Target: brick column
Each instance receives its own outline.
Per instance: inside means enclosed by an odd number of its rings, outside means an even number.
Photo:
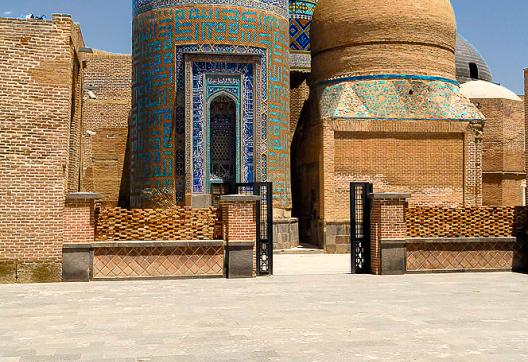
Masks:
[[[94,242],[95,238],[95,224],[94,205],[96,200],[101,198],[100,194],[83,192],[68,194],[65,202],[64,219],[64,237],[62,267],[62,273],[63,281],[73,281],[77,282],[89,280],[91,263],[91,249],[88,245]]]
[[[256,277],[256,202],[260,199],[258,196],[246,195],[225,195],[220,198],[220,204],[222,215],[223,231],[224,239],[226,242],[226,252],[227,278]]]
[[[65,202],[64,223],[64,243],[90,243],[94,241],[95,237],[95,220],[94,209],[95,201],[101,198],[99,194],[93,193],[79,192],[68,194]]]
[[[370,195],[372,199],[371,226],[371,259],[372,273],[377,275],[384,274],[401,274],[401,272],[394,271],[395,265],[401,264],[402,250],[403,247],[403,268],[405,265],[405,240],[407,237],[407,231],[405,221],[405,210],[410,194],[392,193],[374,193]],[[389,252],[388,249],[401,249]]]

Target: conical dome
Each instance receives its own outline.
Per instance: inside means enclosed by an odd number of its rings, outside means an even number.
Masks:
[[[455,61],[456,26],[454,13],[449,0],[320,0],[314,14],[311,27],[312,53],[312,69],[315,80],[323,80],[342,77],[382,74],[396,74],[433,76],[456,79]]]

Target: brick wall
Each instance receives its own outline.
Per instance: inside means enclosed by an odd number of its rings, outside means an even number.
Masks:
[[[458,205],[463,205],[464,199],[464,134],[404,133],[397,134],[391,133],[377,133],[335,132],[335,164],[334,169],[335,191],[335,206],[339,200],[348,200],[350,181],[361,180],[372,182],[376,192],[408,192],[412,194],[411,203]],[[348,219],[348,203],[344,201],[344,207],[334,214],[337,219]]]
[[[131,107],[131,56],[107,53],[97,50],[91,52],[82,52],[84,89],[93,93],[98,98],[92,99],[84,93],[83,110],[83,125],[82,140],[83,150],[82,191],[96,192],[102,195],[101,203],[105,207],[114,207],[118,204],[121,181],[123,172],[128,128],[128,119]],[[95,132],[95,135],[89,135],[87,131]]]
[[[433,207],[408,207],[403,197],[397,200],[394,195],[374,194],[373,207],[371,217],[372,228],[371,235],[372,270],[374,274],[397,272],[467,271],[488,270],[497,270],[522,271],[528,269],[528,244],[525,240],[528,208],[515,208],[511,207],[495,208],[487,207],[454,209]]]
[[[486,117],[486,121],[483,134],[483,204],[487,206],[517,206],[522,204],[521,183],[526,178],[525,151],[525,127],[524,102],[506,99],[475,99],[471,100]]]
[[[79,48],[84,46],[79,29],[69,16],[54,15],[52,21],[10,19],[0,18],[0,227],[0,262],[7,266],[2,272],[8,281],[41,281],[60,280],[65,194],[67,190],[76,188],[75,179],[77,141],[70,140],[70,127],[79,128],[78,102],[72,102],[80,87],[76,55]]]
[[[335,241],[346,236],[349,213],[350,183],[360,181],[373,182],[375,192],[411,193],[410,205],[430,205],[456,207],[481,205],[481,143],[479,125],[457,121],[409,121],[338,119],[304,124],[301,129],[302,135],[294,140],[293,146],[297,171],[293,185],[303,188],[298,197],[294,192],[296,203],[295,214],[306,227],[301,224],[301,239],[318,244],[331,252],[336,248]]]
[[[445,208],[429,208],[419,207],[406,209],[405,214],[408,238],[406,248],[406,268],[408,272],[455,271],[484,271],[489,270],[524,271],[528,270],[528,244],[525,240],[528,210],[526,207],[488,207],[451,209]]]

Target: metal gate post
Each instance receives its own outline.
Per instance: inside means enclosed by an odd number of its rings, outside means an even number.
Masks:
[[[354,182],[350,184],[350,237],[351,259],[351,274],[363,274],[370,273],[370,247],[371,227],[370,223],[371,211],[371,201],[369,196],[373,191],[373,184],[365,182]]]

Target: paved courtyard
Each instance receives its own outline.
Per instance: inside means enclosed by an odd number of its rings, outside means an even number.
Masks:
[[[138,281],[35,285],[0,285],[0,361],[65,360],[100,360],[107,359],[199,361],[220,360],[295,360],[323,361],[346,360],[377,360],[515,361],[528,360],[528,275],[506,273],[411,275],[397,277],[355,276],[339,273],[326,275],[282,275],[254,280],[229,280],[221,279]]]

